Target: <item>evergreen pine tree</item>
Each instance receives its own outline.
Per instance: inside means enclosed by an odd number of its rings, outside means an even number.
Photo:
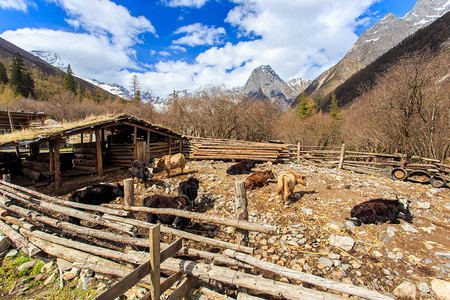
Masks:
[[[28,72],[27,71],[24,75],[22,90],[21,94],[25,97],[34,96],[33,93],[33,92],[35,85],[30,73]]]
[[[329,106],[330,115],[334,120],[338,120],[341,119],[341,114],[335,94],[333,92],[332,96],[332,100],[330,105]]]
[[[311,102],[304,92],[302,92],[300,96],[299,102],[296,108],[296,112],[298,117],[301,118],[307,117],[312,115],[315,111],[315,103],[311,104]]]
[[[24,97],[28,97],[33,92],[34,86],[34,81],[31,77],[30,73],[26,71],[23,59],[18,51],[14,56],[12,62],[10,66],[10,78],[9,83],[14,92],[14,93],[22,95]]]
[[[76,93],[75,82],[73,76],[73,71],[71,70],[70,63],[67,67],[66,73],[63,80],[63,90],[68,91],[74,93]]]
[[[136,92],[133,99],[135,102],[141,102],[141,94],[140,90],[136,90]]]
[[[77,90],[76,92],[78,101],[81,103],[83,98],[83,95],[80,83],[79,82],[77,86]]]
[[[9,80],[5,66],[0,62],[0,84],[6,84],[10,81]]]

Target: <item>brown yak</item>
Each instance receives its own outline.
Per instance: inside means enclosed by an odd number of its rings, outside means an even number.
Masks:
[[[278,177],[277,192],[277,194],[281,196],[282,200],[286,203],[286,201],[293,193],[296,184],[298,183],[303,185],[306,186],[306,176],[304,175],[298,174],[292,171],[288,171]]]
[[[271,170],[267,170],[265,171],[258,171],[247,177],[246,182],[248,189],[254,189],[258,187],[262,187],[267,185],[268,183],[268,179],[275,179],[275,177],[272,171]]]
[[[170,170],[173,169],[180,167],[181,173],[185,172],[184,171],[185,165],[185,158],[183,154],[181,153],[176,153],[178,154],[170,155],[166,155],[159,159],[155,159],[155,165],[157,170],[160,171],[165,170],[167,173],[168,178],[170,175]]]

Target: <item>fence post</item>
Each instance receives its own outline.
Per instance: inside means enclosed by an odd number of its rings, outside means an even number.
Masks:
[[[134,206],[134,183],[133,178],[129,178],[124,180],[124,200],[125,206]]]
[[[346,149],[345,143],[342,144],[342,145],[340,157],[338,168],[340,170],[341,170],[343,165],[345,153],[345,149]]]
[[[150,292],[152,300],[160,300],[160,226],[159,224],[149,228],[149,247],[150,257],[151,271],[150,275],[152,284]]]
[[[297,164],[301,163],[300,162],[300,142],[298,142],[297,149]]]
[[[247,201],[246,192],[246,185],[245,181],[235,181],[235,212],[237,220],[243,220],[248,221]],[[236,228],[236,244],[244,246],[248,246],[249,236],[247,230],[240,229]]]

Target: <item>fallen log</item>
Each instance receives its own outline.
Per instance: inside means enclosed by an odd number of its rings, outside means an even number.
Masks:
[[[42,239],[31,236],[29,238],[31,242],[40,248],[49,255],[64,259],[73,262],[85,263],[97,265],[101,267],[106,267],[115,269],[118,271],[132,271],[133,269],[124,265],[117,263],[107,259],[68,247],[51,243]]]
[[[2,221],[0,221],[0,231],[2,231],[16,246],[18,248],[23,252],[30,256],[33,256],[42,251],[18,232],[12,228]]]
[[[221,225],[230,226],[251,231],[255,231],[270,234],[275,234],[277,231],[277,227],[272,225],[258,223],[254,223],[246,221],[236,220],[223,217],[181,210],[168,208],[164,209],[160,208],[153,208],[133,206],[129,207],[123,205],[113,204],[103,204],[103,206],[119,209],[157,214],[166,214],[189,218],[210,223]]]
[[[9,205],[7,209],[23,217],[36,222],[40,222],[66,231],[69,233],[78,235],[82,237],[86,236],[90,236],[105,240],[142,247],[149,247],[149,239],[130,237],[110,232],[81,226],[47,217],[28,209],[13,205]],[[252,266],[248,265],[224,255],[190,248],[183,247],[178,253],[181,255],[205,259],[214,263],[219,264],[249,268],[253,268]],[[161,249],[165,249],[169,246],[161,242]]]
[[[17,185],[3,181],[0,181],[1,185],[0,186],[0,190],[4,190],[13,193],[19,191],[29,195],[23,195],[22,193],[23,198],[28,198],[30,194],[32,196],[41,200],[66,206],[81,209],[101,212],[107,214],[122,216],[129,216],[130,212],[106,207],[95,205],[91,205],[73,202],[64,200],[49,196],[27,188]]]
[[[239,287],[247,288],[260,293],[288,299],[321,299],[325,300],[338,299],[344,299],[338,295],[322,292],[298,286],[264,278],[260,276],[248,274],[221,267],[208,265],[192,261],[171,258],[161,264],[161,270],[175,272],[182,271],[180,272],[198,277],[207,282],[211,280],[219,281],[226,284],[235,285]]]
[[[19,232],[25,236],[38,238],[49,242],[63,246],[68,247],[99,256],[137,264],[149,256],[144,253],[136,252],[128,253],[126,254],[122,252],[108,249],[107,248],[99,247],[67,239],[52,235],[41,231],[35,230],[31,231],[22,227]]]
[[[161,225],[160,228],[161,232],[178,236],[187,239],[195,241],[200,242],[214,246],[230,249],[247,253],[253,253],[254,249],[253,248],[239,245],[209,238],[197,235],[187,232],[180,230],[175,229]],[[146,222],[132,219],[119,218],[119,217],[105,215],[103,216],[105,219],[116,220],[120,220],[131,225],[143,228],[148,228],[150,224]]]
[[[25,199],[15,194],[0,190],[0,194],[19,201],[27,205],[49,210],[62,214],[74,217],[80,219],[85,220],[101,225],[113,228],[132,235],[136,233],[137,229],[134,227],[124,223],[120,223],[116,221],[105,220],[100,216],[70,208],[51,203],[46,202],[41,200],[31,199],[31,196],[29,199]],[[8,201],[5,201],[6,197],[0,197],[0,202],[3,202],[4,206],[8,206]]]
[[[356,296],[366,299],[377,300],[387,300],[391,298],[375,291],[366,288],[344,283],[340,283],[329,279],[293,270],[273,263],[260,260],[246,254],[227,249],[224,254],[254,266],[263,270],[269,271],[286,277],[301,281],[334,291]]]

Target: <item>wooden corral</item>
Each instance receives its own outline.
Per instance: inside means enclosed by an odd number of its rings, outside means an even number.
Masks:
[[[12,155],[10,160],[21,161],[20,165],[6,164],[2,173],[14,173],[13,169],[21,169],[24,175],[35,182],[40,181],[54,181],[56,190],[62,186],[62,178],[95,173],[102,177],[105,171],[112,170],[122,167],[130,167],[132,160],[137,159],[149,163],[150,159],[182,151],[184,137],[167,129],[127,115],[123,115],[115,117],[99,117],[95,119],[69,124],[59,128],[26,130],[5,135],[0,138],[0,151],[10,152],[15,151],[16,156]]]
[[[44,120],[47,118],[47,115],[43,113],[23,112],[0,111],[0,134],[4,134],[12,131],[19,130],[30,127],[33,123],[43,125]]]

